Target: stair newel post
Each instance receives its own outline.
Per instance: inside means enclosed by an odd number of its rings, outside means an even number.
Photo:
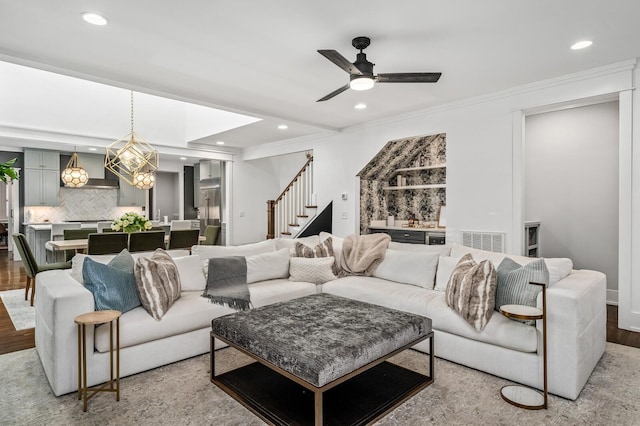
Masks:
[[[273,239],[275,235],[275,200],[267,200],[267,234],[266,239]]]

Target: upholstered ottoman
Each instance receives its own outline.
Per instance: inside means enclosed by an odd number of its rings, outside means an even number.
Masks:
[[[216,318],[212,322],[211,345],[211,381],[266,421],[273,424],[365,424],[375,421],[416,393],[433,382],[433,334],[429,318],[390,309],[328,294],[318,294]],[[429,376],[417,373],[385,361],[389,357],[430,337]],[[213,342],[215,337],[254,358],[257,362],[220,375],[215,375],[215,355]]]

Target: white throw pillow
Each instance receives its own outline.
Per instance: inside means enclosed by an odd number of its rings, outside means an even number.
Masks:
[[[247,271],[247,283],[251,283],[274,279],[287,278],[289,275],[289,262],[290,258],[289,249],[284,248],[275,252],[255,255],[246,257]]]
[[[521,265],[525,265],[539,259],[530,257],[509,255],[504,253],[499,253],[471,248],[458,244],[452,246],[451,257],[461,257],[468,253],[472,254],[474,260],[478,261],[487,259],[492,261],[495,265],[499,265],[505,257],[509,257]],[[570,258],[545,258],[544,260],[549,272],[549,287],[568,276],[573,268],[573,264]]]
[[[451,276],[456,266],[460,259],[461,258],[457,258],[448,256],[439,256],[437,271],[435,281],[435,290],[445,292]]]
[[[206,281],[201,266],[201,259],[197,256],[185,256],[181,257],[177,257],[173,259],[177,267],[180,278],[182,291],[203,291],[206,286]]]
[[[332,271],[332,266],[335,260],[334,257],[314,258],[292,257],[290,260],[289,280],[299,282],[308,282],[318,284],[322,284],[326,282],[334,280],[337,278]]]
[[[437,253],[429,253],[405,251],[387,249],[385,253],[385,257],[373,272],[373,276],[379,278],[401,283],[409,284],[431,289],[434,287],[434,281],[439,257]]]
[[[214,257],[237,256],[248,256],[276,251],[275,241],[272,239],[267,240],[256,243],[237,246],[226,246],[204,245],[199,245],[193,246],[192,252],[202,258],[200,259],[208,259]]]

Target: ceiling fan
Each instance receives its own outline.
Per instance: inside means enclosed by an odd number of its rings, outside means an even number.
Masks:
[[[374,82],[381,83],[436,83],[442,74],[438,72],[416,73],[391,73],[374,75],[373,70],[374,64],[368,61],[363,50],[370,45],[370,37],[359,36],[353,39],[352,44],[356,49],[360,50],[354,63],[349,62],[347,59],[335,50],[318,50],[318,52],[342,69],[350,74],[350,82],[325,96],[317,101],[318,102],[329,100],[337,95],[350,88],[354,90],[367,90],[373,87]]]

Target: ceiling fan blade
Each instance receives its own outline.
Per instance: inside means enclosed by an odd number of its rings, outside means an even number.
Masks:
[[[346,85],[337,89],[320,99],[315,102],[318,102],[325,101],[330,99],[343,92],[348,89],[349,89],[350,85],[346,83]]]
[[[438,71],[434,73],[396,73],[378,74],[377,78],[377,82],[382,83],[434,83],[438,81],[441,75]]]
[[[318,54],[319,53],[335,64],[342,69],[350,74],[362,75],[362,72],[354,65],[345,58],[341,54],[334,50],[318,50]]]

